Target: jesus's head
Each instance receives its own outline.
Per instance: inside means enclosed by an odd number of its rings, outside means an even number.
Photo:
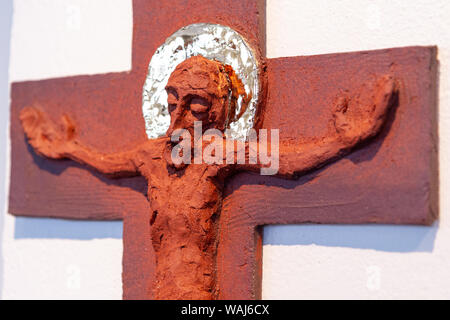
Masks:
[[[230,66],[221,63],[217,61],[207,59],[201,56],[194,56],[180,63],[172,73],[168,81],[166,88],[168,96],[168,107],[171,118],[171,123],[166,133],[168,137],[177,129],[187,129],[193,135],[194,125],[194,121],[201,121],[203,131],[214,128],[223,131],[226,129],[227,125],[235,119],[236,102],[239,95],[245,95],[245,91],[241,81],[237,77]]]

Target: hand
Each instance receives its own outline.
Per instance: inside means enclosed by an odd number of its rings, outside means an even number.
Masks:
[[[352,146],[360,142],[376,135],[380,130],[385,122],[389,110],[392,105],[397,90],[395,81],[392,77],[387,75],[377,79],[373,84],[364,86],[360,94],[356,98],[339,97],[336,102],[333,114],[334,124],[336,131],[344,143]]]
[[[67,116],[63,116],[61,120],[61,124],[57,124],[48,118],[47,114],[34,107],[25,107],[20,114],[20,120],[29,142],[33,147],[37,153],[50,158],[57,159],[64,158],[65,153],[70,149],[70,145],[74,141],[75,133],[75,127],[71,119]]]

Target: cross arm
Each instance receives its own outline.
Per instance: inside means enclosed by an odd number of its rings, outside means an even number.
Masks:
[[[324,165],[347,154],[354,149],[379,133],[387,118],[390,109],[395,102],[397,90],[395,81],[389,74],[379,78],[372,83],[364,85],[356,97],[338,96],[333,107],[333,116],[329,126],[328,134],[321,138],[312,139],[308,141],[296,140],[281,141],[279,149],[279,175],[296,176]]]

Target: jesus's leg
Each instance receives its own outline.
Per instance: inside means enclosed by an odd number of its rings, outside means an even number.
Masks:
[[[215,299],[216,293],[216,273],[216,263],[215,259],[217,248],[216,238],[217,232],[217,219],[220,206],[218,199],[218,190],[214,189],[215,194],[207,195],[201,195],[205,200],[201,208],[194,208],[186,203],[180,205],[181,201],[158,211],[157,215],[153,217],[151,234],[156,256],[156,272],[155,299]],[[215,198],[215,201],[207,201]]]

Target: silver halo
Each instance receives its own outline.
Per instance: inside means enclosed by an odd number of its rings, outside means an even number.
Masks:
[[[143,113],[145,121],[147,136],[151,139],[165,135],[170,123],[170,116],[168,111],[167,94],[165,90],[169,77],[179,63],[193,56],[200,55],[208,59],[220,61],[225,64],[231,65],[237,75],[241,80],[245,88],[247,95],[251,94],[251,99],[246,110],[238,120],[230,124],[229,136],[234,139],[245,140],[249,131],[254,125],[260,86],[258,75],[259,74],[258,63],[251,48],[239,34],[231,28],[216,24],[200,23],[186,26],[180,29],[169,37],[162,46],[157,49],[150,62],[147,77],[143,89]],[[240,112],[243,99],[239,96],[235,114]]]

